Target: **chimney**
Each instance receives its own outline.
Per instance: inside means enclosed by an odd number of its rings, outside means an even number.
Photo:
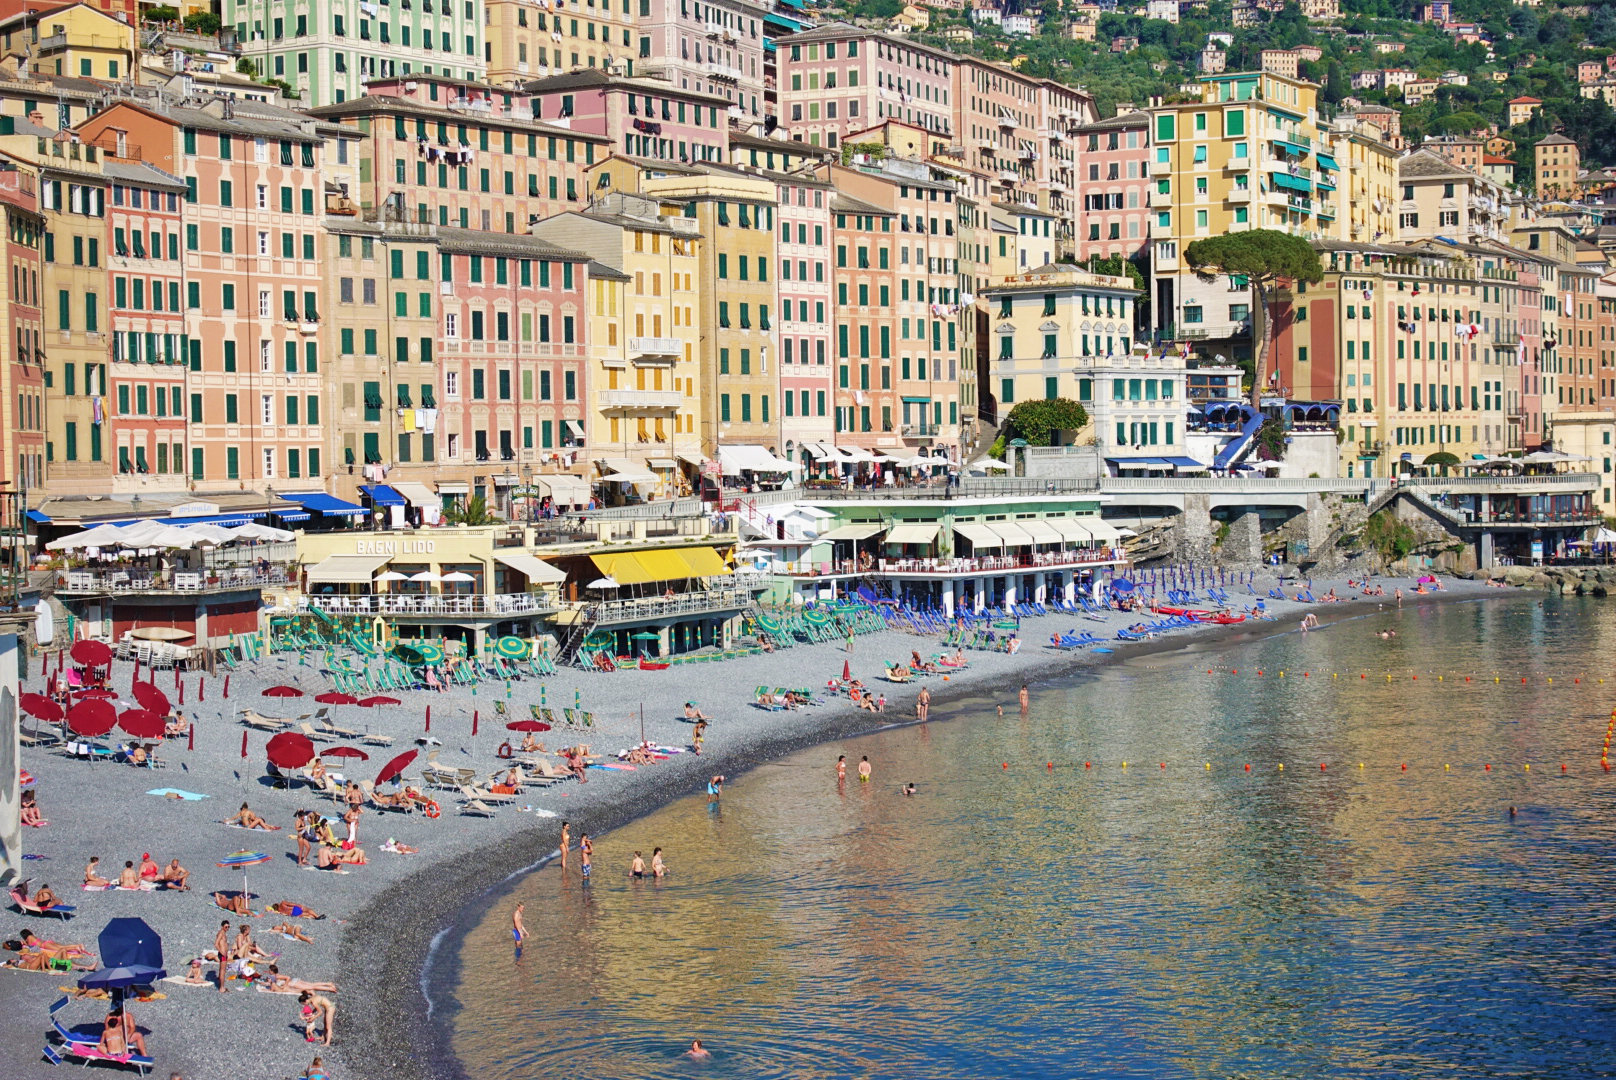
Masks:
[[[44,114],[37,110],[28,113],[28,119],[33,123],[40,126],[44,126]]]

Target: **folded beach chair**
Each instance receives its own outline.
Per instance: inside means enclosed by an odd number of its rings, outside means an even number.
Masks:
[[[496,810],[477,798],[471,798],[461,806],[461,815],[472,815],[490,817],[496,816]]]

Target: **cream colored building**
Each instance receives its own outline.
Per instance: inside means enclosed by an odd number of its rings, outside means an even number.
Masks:
[[[1441,237],[1458,241],[1500,240],[1506,236],[1509,211],[1504,189],[1494,182],[1466,169],[1451,164],[1430,151],[1420,150],[1401,158],[1398,163],[1397,239],[1406,242]]]

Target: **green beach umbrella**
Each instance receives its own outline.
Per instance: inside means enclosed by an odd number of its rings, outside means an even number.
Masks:
[[[497,655],[514,660],[521,660],[526,659],[529,653],[529,647],[526,641],[514,636],[502,636],[493,644],[493,650]]]

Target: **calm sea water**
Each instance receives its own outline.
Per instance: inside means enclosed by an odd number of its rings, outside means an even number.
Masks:
[[[1253,1077],[1595,1077],[1616,1075],[1616,889],[1612,888],[1616,775],[1598,771],[1598,750],[1616,694],[1616,608],[1593,602],[1513,599],[1393,610],[1317,632],[1141,659],[1083,679],[1037,688],[1027,717],[984,700],[957,703],[955,718],[822,747],[760,769],[727,787],[721,810],[687,799],[599,841],[592,884],[546,867],[497,902],[463,945],[463,979],[450,1000],[457,1052],[477,1080],[553,1077]],[[661,887],[626,879],[631,855],[661,845],[675,874]],[[836,787],[836,754],[871,757],[875,782]],[[535,939],[519,962],[512,958],[508,912],[519,897]],[[707,1042],[714,1058],[698,1066],[679,1056],[694,1036]]]

